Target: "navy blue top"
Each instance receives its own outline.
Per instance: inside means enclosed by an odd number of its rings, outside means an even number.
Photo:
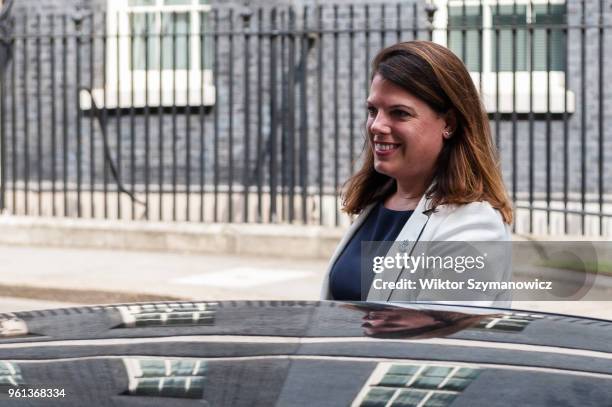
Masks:
[[[366,219],[351,239],[333,266],[330,275],[330,287],[332,296],[335,300],[352,301],[362,301],[361,293],[362,279],[361,273],[362,260],[367,264],[372,265],[372,259],[362,259],[361,252],[362,247],[361,243],[365,241],[394,241],[397,237],[406,222],[414,211],[396,211],[385,208],[383,204],[379,203],[371,211]],[[371,272],[363,276],[366,280],[364,286],[370,287],[367,281],[372,279],[371,267],[367,267]],[[386,252],[375,254],[377,255],[386,255]],[[367,257],[374,257],[373,253]],[[364,292],[364,298],[368,293]]]

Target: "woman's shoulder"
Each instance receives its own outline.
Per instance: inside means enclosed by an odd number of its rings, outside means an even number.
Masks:
[[[443,204],[439,205],[431,212],[438,216],[447,216],[454,215],[452,216],[465,215],[478,215],[490,217],[498,217],[502,219],[500,212],[496,209],[487,201],[477,201],[464,204]]]
[[[503,219],[500,212],[496,209],[487,201],[478,201],[460,205],[456,204],[452,204],[440,205],[435,212],[445,213],[446,216],[481,216],[498,219],[503,222]]]
[[[493,207],[488,201],[480,201],[459,205],[441,205],[431,214],[435,224],[437,224],[436,233],[436,239],[445,240],[461,240],[466,241],[470,240],[479,241],[488,240],[492,241],[505,240],[510,240],[511,236],[509,227],[503,220],[501,212]]]

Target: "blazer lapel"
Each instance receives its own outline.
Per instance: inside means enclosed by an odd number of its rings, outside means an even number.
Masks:
[[[429,206],[429,201],[424,194],[414,212],[410,217],[400,232],[395,241],[396,242],[386,255],[388,257],[394,257],[398,252],[411,254],[415,245],[419,240],[428,221],[431,213],[426,210]],[[371,286],[368,293],[367,301],[388,301],[392,294],[393,290],[389,289],[375,289]],[[394,269],[385,271],[383,280],[388,282],[392,281],[394,282],[398,280],[403,270],[404,269]]]
[[[372,209],[377,205],[375,204],[371,204],[362,211],[362,212],[349,227],[334,252],[331,258],[325,275],[321,297],[323,299],[331,299],[331,292],[329,288],[329,281],[330,273],[335,263],[344,250],[345,248],[359,228],[367,218]]]

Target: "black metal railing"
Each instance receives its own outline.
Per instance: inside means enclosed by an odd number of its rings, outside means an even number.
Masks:
[[[15,12],[9,24],[3,24],[2,50],[8,54],[0,74],[0,209],[22,215],[213,222],[280,222],[331,225],[341,224],[339,190],[358,165],[364,141],[365,101],[368,91],[371,59],[380,48],[403,40],[426,39],[446,44],[464,60],[484,98],[507,185],[516,207],[517,233],[612,235],[612,202],[609,178],[612,154],[610,97],[604,84],[610,79],[610,6],[605,1],[480,3],[450,0],[440,8],[418,3],[372,5],[352,4],[254,9],[214,8],[204,5],[165,9],[133,6],[101,13],[82,11],[68,15],[28,15]]]

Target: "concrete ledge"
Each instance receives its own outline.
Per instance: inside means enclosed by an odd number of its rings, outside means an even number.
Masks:
[[[14,245],[76,248],[89,248],[180,252],[228,255],[250,255],[287,258],[320,259],[329,259],[344,232],[344,228],[279,224],[202,224],[198,223],[110,220],[16,216],[3,214],[0,218],[0,244]],[[514,235],[512,240],[519,241],[531,240],[546,241],[606,241],[603,237],[567,236],[542,236]]]
[[[0,219],[0,244],[76,248],[88,248],[185,252],[193,253],[251,255],[290,258],[329,259],[342,236],[344,229],[315,226],[255,224],[207,224],[130,221],[27,217],[2,215]]]

